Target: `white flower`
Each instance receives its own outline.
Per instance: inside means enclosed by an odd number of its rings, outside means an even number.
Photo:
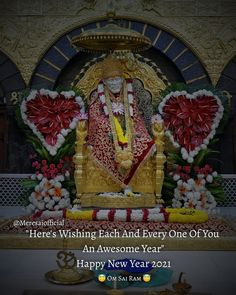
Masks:
[[[191,186],[193,186],[195,183],[194,179],[191,178],[187,180],[187,183]]]
[[[124,115],[124,107],[123,103],[119,102],[112,102],[112,112],[116,115]]]
[[[48,95],[48,90],[47,90],[43,88],[39,90],[40,95],[46,95],[44,96]]]
[[[53,197],[52,197],[55,202],[59,202],[60,199],[61,198],[53,195]]]
[[[43,174],[39,174],[35,177],[39,180],[42,180],[43,178]]]
[[[188,99],[192,99],[193,97],[191,94],[187,94],[186,97]]]
[[[149,214],[159,214],[161,210],[159,209],[161,208],[150,208],[149,210],[148,208]]]
[[[132,193],[132,189],[128,187],[124,189],[124,193],[126,196],[130,193]]]
[[[126,210],[122,209],[124,210],[120,209],[122,210],[116,210],[114,217],[114,220],[117,221],[126,221],[127,215]]]
[[[84,104],[82,98],[80,96],[76,96],[78,97],[75,97],[76,101],[80,104]]]
[[[61,92],[61,95],[65,96],[65,98],[70,98],[74,96],[75,96],[75,92],[73,91],[65,91]]]
[[[213,179],[213,176],[209,174],[208,176],[207,174],[206,180],[210,183],[212,183]]]
[[[55,91],[49,91],[49,96],[53,98],[54,100],[58,95],[59,94]]]
[[[41,202],[38,202],[38,208],[39,210],[43,210],[45,208],[45,204],[42,200]]]
[[[158,124],[163,123],[163,119],[162,118],[159,114],[157,114],[153,116],[151,120],[152,125],[153,124],[157,123]]]
[[[199,200],[201,195],[200,192],[195,191],[194,194],[194,196],[195,200]]]
[[[134,99],[132,94],[128,94],[128,100],[130,104],[132,104]]]
[[[104,111],[105,115],[108,115],[109,114],[107,106],[104,106]]]
[[[47,196],[48,197],[44,197],[44,202],[47,203],[51,200],[51,198]]]
[[[66,199],[65,200],[65,207],[67,208],[71,208],[70,199],[68,198]]]
[[[78,118],[79,121],[88,120],[88,113],[83,113],[79,115]]]
[[[150,223],[151,221],[155,222],[163,222],[165,221],[164,214],[160,213],[162,214],[158,213],[160,214],[149,214],[147,219]]]
[[[99,84],[98,85],[98,93],[100,93],[104,91],[104,88],[102,83],[101,83]]]
[[[36,207],[32,204],[29,204],[26,208],[27,213],[32,214],[30,213],[34,212],[35,208]]]
[[[183,185],[183,181],[182,180],[178,180],[177,183],[178,186],[182,186]]]
[[[66,197],[65,198],[69,197],[69,193],[66,189],[62,188],[64,189],[61,189],[62,193],[62,196]]]
[[[193,163],[194,160],[193,157],[188,157],[187,159],[188,163]]]
[[[172,202],[172,206],[175,208],[181,208],[182,204],[181,206],[181,202],[175,199],[173,199]]]
[[[176,181],[178,181],[180,178],[180,176],[176,174],[173,176],[173,180]]]
[[[70,124],[70,126],[69,124],[70,129],[75,129],[75,128],[77,124],[76,125],[76,121],[73,120]]]
[[[127,83],[127,90],[130,92],[134,91],[133,90],[132,83]]]
[[[189,155],[190,157],[194,157],[196,154],[196,150],[192,151],[190,151]]]
[[[108,214],[110,210],[108,210],[104,209],[105,210],[101,209],[103,210],[99,210],[97,213],[97,219],[100,220],[108,220]]]
[[[58,175],[53,179],[57,182],[63,182],[65,179],[63,175]]]
[[[66,204],[65,199],[61,199],[59,202],[59,206],[62,208],[64,208]]]
[[[170,137],[171,136],[171,132],[168,130],[166,131],[165,132],[166,136]]]
[[[62,128],[61,133],[63,136],[67,136],[67,135],[69,132],[69,130],[67,129],[63,129]]]
[[[57,205],[53,208],[57,211],[61,208],[59,207],[61,206]]]
[[[105,104],[106,100],[105,101],[105,96],[104,95],[100,95],[100,100],[102,104]]]
[[[27,101],[29,101],[35,98],[38,92],[37,90],[31,90],[30,94],[29,95],[26,100]]]
[[[59,181],[55,181],[54,186],[56,188],[61,188],[62,186],[62,185]]]
[[[131,220],[134,221],[142,221],[143,219],[143,211],[139,209],[134,209],[136,210],[132,210],[131,216]]]
[[[186,160],[188,159],[188,155],[186,153],[182,153],[182,157],[185,161]]]
[[[130,112],[130,116],[133,117],[133,109],[130,105],[130,110],[129,108]]]
[[[162,101],[159,105],[158,108],[158,109],[160,113],[161,114],[162,114],[164,105],[166,104]]]
[[[197,174],[197,176],[199,179],[203,179],[204,177],[204,175],[202,174]]]
[[[212,174],[213,177],[217,177],[218,175],[217,171],[214,171]]]
[[[179,148],[181,146],[176,142],[174,142],[173,145],[175,148]]]

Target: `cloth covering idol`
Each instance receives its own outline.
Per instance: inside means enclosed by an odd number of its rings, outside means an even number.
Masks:
[[[88,112],[88,146],[91,147],[91,158],[117,182],[124,188],[129,185],[130,181],[141,164],[143,162],[151,155],[155,145],[145,126],[144,121],[139,113],[135,96],[132,104],[133,110],[132,119],[132,129],[131,144],[133,156],[131,168],[125,173],[120,173],[116,159],[115,152],[113,131],[109,118],[104,111],[104,106],[99,97],[98,93],[95,92],[89,105]],[[131,79],[129,83],[133,83]],[[121,149],[125,149],[124,145]]]

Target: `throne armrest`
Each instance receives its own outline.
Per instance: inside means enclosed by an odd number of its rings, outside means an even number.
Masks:
[[[156,152],[155,156],[156,164],[155,188],[156,202],[157,204],[161,204],[164,203],[163,198],[162,200],[161,192],[164,179],[164,164],[166,161],[166,157],[163,152],[164,152],[164,127],[163,122],[156,122],[152,124],[152,130],[156,146]]]
[[[84,120],[77,123],[76,132],[75,155],[73,157],[73,161],[75,165],[75,170],[74,174],[76,187],[77,194],[76,195],[76,199],[74,200],[74,204],[80,204],[80,199],[82,194],[84,190],[83,187],[84,182],[85,184],[84,177],[85,177],[84,164],[86,160],[86,145],[85,147],[87,134],[88,133],[87,128],[87,122],[88,121]]]

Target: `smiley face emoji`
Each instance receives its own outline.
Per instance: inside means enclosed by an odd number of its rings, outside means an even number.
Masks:
[[[143,281],[147,283],[148,282],[150,282],[151,278],[152,277],[148,274],[144,274],[143,277]]]
[[[106,275],[102,274],[101,273],[98,277],[99,282],[103,282],[106,281]]]

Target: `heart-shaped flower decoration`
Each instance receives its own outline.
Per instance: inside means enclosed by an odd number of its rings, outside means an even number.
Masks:
[[[219,98],[210,91],[200,90],[189,95],[186,91],[180,91],[170,92],[159,105],[159,111],[163,118],[166,134],[171,140],[175,147],[181,147],[181,151],[182,157],[190,163],[193,162],[193,157],[197,155],[200,150],[206,148],[210,140],[214,137],[216,130],[223,115],[224,108]]]
[[[83,100],[80,96],[76,97],[74,91],[59,92],[42,89],[40,91],[32,90],[28,97],[22,101],[21,108],[21,114],[24,121],[32,130],[37,136],[51,155],[55,155],[64,142],[65,140],[65,136],[75,128],[77,123],[80,118],[84,119],[85,112]]]

